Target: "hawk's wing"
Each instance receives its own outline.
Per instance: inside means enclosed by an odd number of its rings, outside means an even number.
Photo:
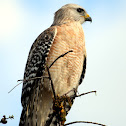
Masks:
[[[86,59],[87,61],[86,56],[85,54],[84,56],[83,69],[82,73],[80,78],[79,85],[81,84],[84,78],[86,70]]]
[[[34,102],[32,96],[33,98],[33,94],[35,95],[37,94],[33,91],[36,90],[40,83],[38,81],[42,80],[40,79],[35,79],[36,77],[40,77],[42,76],[45,69],[45,65],[49,51],[56,35],[57,31],[58,30],[54,27],[50,27],[50,28],[46,30],[38,36],[38,37],[33,44],[30,50],[26,66],[24,76],[23,86],[22,91],[22,95],[21,100],[23,108],[20,121],[20,126],[24,126],[29,124],[26,124],[26,116],[28,116],[28,113],[26,114],[27,109],[29,108],[29,104],[31,100]]]

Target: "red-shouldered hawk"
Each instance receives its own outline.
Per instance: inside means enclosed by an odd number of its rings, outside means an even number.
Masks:
[[[81,84],[84,77],[86,66],[86,56],[85,41],[83,29],[81,24],[82,24],[86,21],[92,21],[91,17],[87,13],[83,8],[78,5],[74,4],[67,4],[59,9],[55,14],[53,23],[50,28],[41,33],[37,38],[33,44],[30,50],[25,70],[24,74],[24,78],[21,101],[23,108],[20,120],[19,126],[58,126],[58,121],[57,117],[53,113],[53,101],[52,97],[53,95],[51,87],[50,80],[47,78],[48,74],[46,66],[50,66],[53,61],[58,57],[63,54],[71,50],[74,51],[69,53],[55,62],[50,69],[51,76],[54,86],[56,95],[61,96],[69,91],[68,95],[69,97],[77,95],[74,90],[70,92],[70,90],[78,88],[79,84]],[[65,109],[67,113],[71,109],[68,103]],[[43,77],[44,78],[38,78],[36,77]],[[36,78],[38,79],[31,79]]]

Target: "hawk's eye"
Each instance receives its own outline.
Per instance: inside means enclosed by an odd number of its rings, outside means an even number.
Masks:
[[[81,8],[77,8],[77,11],[80,13],[84,11],[85,10]]]

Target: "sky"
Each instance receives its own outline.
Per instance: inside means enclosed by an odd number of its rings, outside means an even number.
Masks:
[[[93,94],[89,94],[76,99],[67,117],[67,122],[78,121],[89,121],[101,123],[105,124],[108,126],[122,126],[126,125],[125,116],[126,118],[126,99],[125,101],[126,93],[126,51],[126,8],[126,4],[125,0],[70,0],[48,0],[44,1],[40,0],[32,1],[34,0],[0,0],[0,81],[0,120],[3,115],[9,116],[10,115],[14,115],[14,120],[8,120],[7,126],[18,126],[21,112],[22,109],[21,104],[21,97],[22,83],[10,93],[8,93],[15,85],[20,83],[16,81],[23,78],[24,69],[27,59],[28,53],[33,42],[40,33],[52,25],[54,12],[64,5],[69,3],[73,3],[78,4],[86,9],[88,13],[92,18],[93,22],[91,23],[87,22],[82,25],[84,30],[85,36],[86,45],[87,53],[87,66],[85,79],[78,90],[79,94],[90,91],[95,90],[97,91],[97,95]],[[73,126],[93,126],[95,125],[89,124],[77,124]]]

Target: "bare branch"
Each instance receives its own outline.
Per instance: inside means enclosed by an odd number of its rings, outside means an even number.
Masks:
[[[53,82],[51,78],[50,72],[48,66],[47,69],[50,81],[51,81],[51,85],[54,97],[55,100],[56,98],[56,96],[54,87]]]
[[[50,71],[49,70],[54,63],[60,58],[63,57],[70,52],[73,52],[73,50],[71,50],[61,55],[54,60],[48,68],[47,66],[47,70],[48,72],[49,78],[51,81],[51,85],[54,97],[56,100],[56,96],[54,86],[51,78]]]
[[[77,123],[85,123],[94,124],[102,126],[106,126],[106,125],[94,122],[84,121],[73,121],[75,122],[71,122],[64,125],[65,126]]]
[[[21,79],[16,82],[21,81],[25,82],[28,81],[38,79],[45,78],[49,78],[45,76],[39,76],[41,77],[37,77],[26,79]]]
[[[76,97],[78,97],[91,93],[95,93],[96,95],[96,91],[92,91],[84,93],[83,93],[79,95],[74,96]]]
[[[22,83],[22,82],[18,84],[11,89],[8,93],[9,93]]]
[[[22,82],[13,87],[8,93],[9,93],[18,86],[22,83],[28,81],[37,79],[46,78],[50,78],[48,77],[42,76],[40,77],[36,77],[28,79],[22,79],[16,81],[19,82],[17,81],[22,81]]]
[[[71,50],[61,55],[53,61],[49,67],[50,69],[51,67],[59,58],[63,57],[70,52],[73,52],[73,50]]]

